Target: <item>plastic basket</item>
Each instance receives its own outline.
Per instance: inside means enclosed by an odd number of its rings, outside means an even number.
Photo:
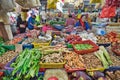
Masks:
[[[43,46],[49,46],[51,42],[50,40],[49,42],[39,43],[34,42],[32,43],[34,46],[34,48],[39,48]]]
[[[120,52],[115,50],[118,48],[120,48],[120,46],[113,46],[112,49],[112,53],[113,51],[116,55],[120,56]]]
[[[120,70],[120,66],[112,66],[107,69],[104,71],[115,71]]]
[[[99,48],[95,43],[90,40],[87,40],[79,42],[74,42],[73,45],[74,51],[79,54],[85,54],[93,52],[98,50]],[[75,47],[76,44],[89,44],[93,46],[93,48],[92,49],[84,50],[77,50]]]
[[[97,43],[99,47],[100,46],[108,47],[112,44],[110,43]]]
[[[0,77],[2,77],[4,73],[3,71],[0,71]]]
[[[60,63],[44,63],[40,62],[40,68],[64,68],[64,66],[66,62]]]
[[[2,80],[3,75],[4,77],[4,72],[2,71],[0,71],[0,80]]]
[[[100,68],[95,68],[97,69],[92,68],[90,69],[86,69],[86,71],[90,72],[93,71],[91,72],[96,71],[102,71],[102,72],[106,69],[102,67]]]
[[[71,73],[77,71],[85,71],[86,69],[85,68],[81,68],[69,69],[65,66],[65,68],[66,72]]]
[[[120,26],[106,26],[106,29],[107,33],[111,32],[112,31],[116,31],[114,32],[120,33]]]

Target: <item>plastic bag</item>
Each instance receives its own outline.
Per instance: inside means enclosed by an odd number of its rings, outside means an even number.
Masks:
[[[115,16],[116,15],[115,11],[116,13],[116,7],[114,6],[106,6],[105,8],[104,6],[99,17],[102,18],[110,18]]]
[[[101,0],[90,0],[90,3],[101,3],[103,1]]]
[[[47,0],[47,9],[56,9],[56,4],[58,0]]]

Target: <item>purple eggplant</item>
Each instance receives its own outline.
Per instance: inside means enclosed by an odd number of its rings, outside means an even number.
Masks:
[[[77,80],[92,80],[91,77],[88,76],[85,72],[81,71],[77,71],[71,74],[73,75],[73,76],[77,78]]]
[[[93,72],[89,72],[89,75],[93,77],[94,79],[98,79],[100,77],[104,77],[105,76],[104,73],[100,72],[101,71],[97,71]]]
[[[96,80],[106,80],[108,79],[104,77],[100,77]]]

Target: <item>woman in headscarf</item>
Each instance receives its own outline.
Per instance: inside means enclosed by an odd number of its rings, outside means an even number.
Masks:
[[[82,30],[90,31],[91,28],[89,23],[88,20],[87,15],[82,15],[80,19],[76,22],[75,27],[80,28]]]

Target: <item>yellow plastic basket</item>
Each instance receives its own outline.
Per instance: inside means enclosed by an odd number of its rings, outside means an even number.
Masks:
[[[39,43],[34,42],[32,43],[34,46],[34,48],[41,48],[43,46],[49,46],[51,42],[51,41],[47,42],[41,43],[43,42]]]
[[[64,66],[66,62],[65,61],[62,63],[44,63],[40,62],[40,68],[64,68]]]
[[[92,71],[104,71],[106,69],[102,67],[100,68],[95,68],[97,69],[90,68],[92,69],[87,69],[85,70],[89,72]]]

